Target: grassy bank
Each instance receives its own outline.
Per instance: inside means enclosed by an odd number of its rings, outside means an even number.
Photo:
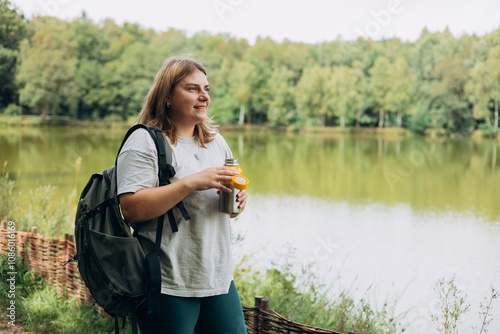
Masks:
[[[333,329],[343,332],[354,329],[360,333],[401,333],[401,326],[395,322],[392,313],[385,308],[379,312],[375,310],[363,300],[356,302],[349,295],[348,291],[343,291],[336,300],[330,301],[320,293],[317,286],[297,286],[295,278],[285,269],[273,269],[265,272],[251,271],[242,262],[235,272],[235,279],[243,303],[252,305],[255,292],[261,293],[271,300],[273,310],[295,321],[318,327]],[[73,300],[69,300],[55,290],[51,285],[47,285],[42,278],[17,264],[16,286],[16,296],[12,298],[8,296],[10,276],[6,257],[2,256],[0,260],[0,306],[4,311],[9,306],[11,300],[15,300],[15,323],[17,328],[23,328],[22,332],[45,333],[70,333],[74,334],[99,333],[112,333],[114,329],[114,321],[111,317],[100,314],[93,305],[82,305]],[[123,333],[132,333],[129,325]]]
[[[94,127],[103,128],[123,128],[125,129],[132,125],[134,121],[133,119],[125,121],[119,120],[75,120],[68,117],[54,117],[46,116],[48,117],[32,116],[12,116],[0,115],[0,126],[7,127],[83,127],[96,128]]]
[[[332,329],[346,333],[351,329],[364,334],[404,333],[406,326],[401,324],[402,315],[395,317],[394,310],[395,303],[385,303],[381,310],[376,310],[363,299],[356,301],[351,297],[349,291],[340,291],[337,297],[331,300],[327,299],[323,293],[325,287],[314,284],[297,284],[297,277],[293,276],[287,268],[275,268],[264,271],[253,270],[246,260],[236,267],[235,278],[242,302],[251,305],[255,294],[261,294],[270,299],[273,310],[294,321],[318,327]],[[40,276],[16,263],[15,288],[15,296],[9,295],[12,290],[9,280],[13,278],[6,256],[0,256],[0,309],[0,316],[16,325],[15,330],[3,321],[0,330],[6,329],[14,333],[69,333],[73,334],[102,333],[112,333],[114,329],[114,319],[98,312],[96,308],[89,304],[82,305],[58,293],[53,286],[46,284]],[[430,316],[435,324],[438,333],[455,333],[461,318],[470,308],[465,294],[458,290],[455,278],[449,280],[441,279],[436,282],[435,291],[439,299],[439,312]],[[491,293],[480,306],[480,318],[476,325],[472,327],[477,334],[486,334],[489,325],[493,320],[493,304],[500,294],[491,286]],[[15,302],[15,318],[8,318],[8,309],[11,305]],[[131,326],[126,326],[124,333],[131,334]]]
[[[0,256],[0,308],[5,311],[14,302],[15,311],[10,314],[16,317],[7,318],[7,314],[1,314],[3,327],[10,331],[15,329],[20,333],[70,333],[74,334],[103,333],[112,333],[114,329],[114,320],[110,317],[104,317],[98,313],[97,309],[91,305],[80,305],[74,300],[69,300],[57,292],[54,287],[45,283],[43,279],[33,271],[29,271],[17,261],[16,266],[16,275],[12,276],[8,267],[8,262],[6,256]],[[13,277],[15,281],[15,294],[10,293],[10,281]],[[12,321],[10,325],[6,323],[5,319]],[[131,333],[130,329],[125,333]]]
[[[251,258],[245,258],[237,266],[235,273],[235,281],[243,303],[253,305],[255,296],[259,295],[270,300],[270,308],[289,319],[296,322],[320,328],[331,329],[345,333],[352,331],[369,334],[382,333],[400,333],[404,331],[405,325],[401,322],[405,314],[395,315],[395,308],[398,300],[387,301],[379,310],[368,302],[369,295],[356,301],[352,296],[352,292],[346,289],[338,291],[332,291],[334,287],[322,284],[314,277],[311,270],[304,270],[303,277],[298,277],[292,273],[293,268],[286,265],[278,266],[269,269],[261,270],[251,264]]]

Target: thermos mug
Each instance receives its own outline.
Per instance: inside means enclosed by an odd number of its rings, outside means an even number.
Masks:
[[[240,213],[242,209],[238,208],[239,202],[236,201],[237,195],[241,190],[246,189],[249,182],[247,178],[241,175],[242,172],[240,168],[238,163],[238,159],[234,158],[225,159],[224,167],[232,168],[238,171],[239,175],[235,175],[232,179],[230,184],[221,183],[233,192],[229,193],[222,191],[220,192],[219,205],[219,211],[223,213],[234,214]]]

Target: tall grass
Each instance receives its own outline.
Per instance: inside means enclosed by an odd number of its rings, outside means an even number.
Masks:
[[[102,317],[92,305],[79,305],[75,300],[67,299],[62,296],[51,286],[48,285],[35,291],[23,299],[22,305],[23,313],[22,317],[25,329],[29,330],[33,330],[37,333],[103,333],[111,333],[114,328],[114,322],[111,317]]]
[[[13,211],[16,206],[18,199],[18,195],[14,192],[16,183],[12,180],[9,179],[9,174],[4,171],[7,165],[7,161],[5,161],[0,177],[0,219],[10,220],[13,219]]]
[[[57,292],[53,286],[46,284],[42,278],[33,271],[29,271],[17,261],[16,266],[16,291],[15,295],[16,315],[16,327],[22,327],[24,331],[38,333],[66,333],[77,334],[100,333],[112,333],[114,328],[114,320],[110,317],[102,317],[93,305],[82,305],[73,299],[68,299]],[[0,256],[0,307],[5,310],[12,299],[7,296],[10,284],[6,279],[11,277],[6,256]],[[124,333],[131,333],[130,328]]]
[[[50,238],[63,238],[65,233],[73,231],[74,217],[77,203],[76,194],[76,187],[70,195],[65,199],[57,199],[56,192],[56,187],[51,185],[41,185],[25,194],[16,191],[16,182],[10,178],[8,173],[4,171],[7,164],[5,161],[3,170],[0,176],[0,219],[5,220],[11,220],[15,222],[17,230],[22,231],[28,231],[31,227],[36,226],[39,233]]]
[[[255,295],[260,295],[270,300],[272,309],[283,316],[296,322],[327,329],[331,329],[346,333],[351,330],[366,334],[390,334],[403,332],[405,327],[400,321],[404,315],[395,316],[395,306],[397,301],[386,302],[381,309],[377,310],[368,302],[368,298],[363,298],[356,302],[349,290],[343,290],[333,294],[329,287],[318,283],[316,279],[305,281],[294,275],[290,266],[285,265],[280,268],[274,268],[263,270],[255,269],[248,258],[244,258],[236,267],[234,277],[242,302],[246,304],[253,305]]]

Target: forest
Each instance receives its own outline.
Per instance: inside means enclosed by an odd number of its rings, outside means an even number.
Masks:
[[[351,41],[337,40],[313,44],[284,40],[279,42],[267,37],[258,37],[253,44],[229,34],[213,34],[201,31],[190,35],[181,30],[154,31],[133,23],[116,24],[111,18],[95,23],[83,12],[79,18],[69,21],[46,16],[27,18],[9,0],[0,0],[0,114],[19,117],[33,115],[59,117],[75,120],[128,120],[136,116],[162,62],[170,56],[188,56],[197,59],[206,67],[211,89],[211,106],[209,112],[216,124],[259,124],[273,128],[317,126],[360,127],[402,127],[418,134],[434,131],[445,135],[468,136],[478,129],[493,137],[498,133],[498,116],[500,89],[500,29],[482,36],[466,35],[455,37],[447,30],[433,33],[424,28],[416,42],[403,41],[397,38],[376,41],[362,38]]]

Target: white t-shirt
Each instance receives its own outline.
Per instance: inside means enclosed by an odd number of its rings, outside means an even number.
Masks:
[[[185,221],[176,206],[173,210],[179,231],[173,234],[166,214],[165,215],[160,258],[162,277],[162,293],[182,297],[205,297],[227,293],[233,277],[234,264],[231,248],[231,231],[229,215],[218,212],[219,196],[216,189],[201,191],[194,191],[183,200],[191,220]],[[138,129],[127,140],[120,153],[117,164],[117,177],[118,195],[158,186],[158,174],[157,153],[154,142],[146,130]],[[171,182],[211,167],[223,166],[226,158],[231,158],[232,154],[227,144],[221,135],[217,134],[214,140],[206,145],[206,149],[200,146],[195,138],[178,138],[178,144],[173,146],[172,165],[176,172]],[[156,237],[156,221],[135,224],[139,235],[154,244]]]

